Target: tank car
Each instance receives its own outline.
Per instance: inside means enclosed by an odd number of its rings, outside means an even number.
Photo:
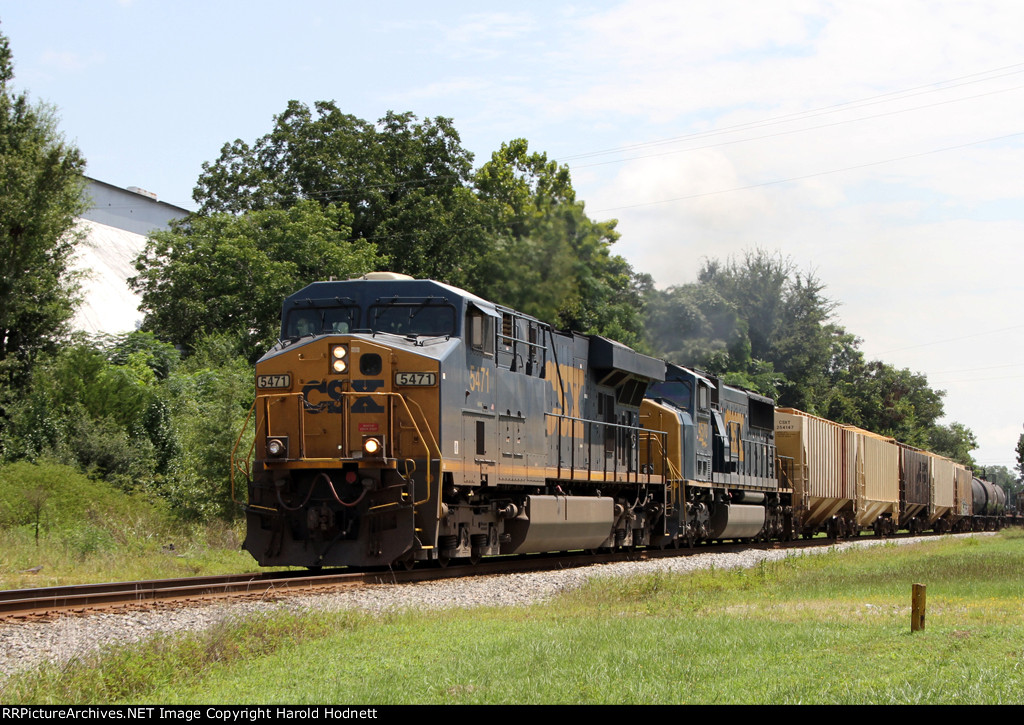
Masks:
[[[1002,487],[980,478],[972,477],[972,499],[973,507],[971,525],[974,531],[985,530],[997,530],[1001,528],[1002,520],[1006,507],[1006,495]]]
[[[703,540],[777,538],[788,538],[792,532],[790,490],[780,488],[775,472],[774,401],[761,395],[722,383],[717,377],[667,363],[665,380],[651,383],[641,408],[641,422],[652,431],[663,431],[667,441],[666,468],[657,454],[645,463],[669,482],[669,496],[672,503],[669,526],[671,540],[692,544]],[[656,444],[642,447],[641,455],[661,453]]]
[[[541,321],[438,282],[379,272],[356,280],[313,283],[285,299],[282,310],[280,341],[255,364],[256,398],[249,420],[255,435],[248,451],[236,447],[232,468],[245,474],[246,548],[261,565],[372,566],[508,554],[651,544],[669,537],[668,494],[664,477],[640,466],[640,446],[657,446],[663,441],[640,428],[639,409],[649,382],[664,380],[665,364],[605,338],[558,331]]]

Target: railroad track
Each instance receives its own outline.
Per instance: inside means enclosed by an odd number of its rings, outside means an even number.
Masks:
[[[597,555],[583,553],[539,555],[492,559],[476,564],[453,564],[445,568],[433,567],[373,571],[329,570],[313,573],[304,570],[92,584],[0,591],[0,621],[35,620],[70,614],[81,614],[129,608],[149,608],[162,605],[177,606],[216,599],[253,597],[268,598],[332,588],[432,581],[440,579],[589,566],[596,564],[698,554],[710,551],[721,552],[753,548],[802,548],[835,543],[824,539],[750,544],[719,544],[712,548],[702,546],[691,549],[646,549]]]
[[[469,576],[480,576],[583,566],[594,564],[680,554],[673,551],[642,550],[637,552],[613,553],[597,557],[590,555],[535,555],[517,558],[486,560],[478,564],[452,565],[444,568],[432,567],[375,571],[327,570],[320,572],[290,571],[77,585],[0,591],[0,621],[39,619],[65,614],[82,614],[115,609],[154,607],[160,605],[178,605],[213,599],[255,597],[276,597],[322,589],[377,584],[411,583]]]
[[[328,574],[313,578],[304,572],[278,572],[217,576],[192,577],[173,579],[120,582],[0,591],[0,620],[37,618],[61,614],[81,614],[109,609],[181,603],[230,597],[263,596],[276,593],[307,590],[313,586],[309,580],[319,579],[317,586],[341,586],[358,583],[353,574]]]

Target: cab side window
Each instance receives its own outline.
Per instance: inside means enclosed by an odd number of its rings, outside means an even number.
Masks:
[[[479,310],[471,308],[467,314],[467,327],[470,347],[476,351],[488,355],[494,355],[494,335],[492,318]]]

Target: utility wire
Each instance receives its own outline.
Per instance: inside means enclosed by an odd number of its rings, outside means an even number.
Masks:
[[[1014,326],[992,330],[959,337],[945,339],[882,351],[879,355],[883,355],[895,352],[941,344],[979,337],[1002,333],[1023,328],[1024,325],[1016,325]]]
[[[884,117],[965,101],[974,100],[987,96],[1019,90],[1024,86],[1015,86],[1011,88],[1002,89],[972,96],[942,101],[936,103],[850,119],[842,120],[820,125],[763,135],[725,141],[652,154],[643,155],[573,166],[574,170],[643,159],[660,157],[693,151],[719,147],[796,134]]]
[[[902,90],[804,111],[748,122],[710,131],[701,132],[596,151],[580,153],[558,159],[562,162],[624,152],[656,146],[701,139],[748,129],[755,129],[819,116],[912,97],[929,93],[939,92],[966,85],[988,81],[1024,72],[1024,64],[1014,64],[990,70]]]
[[[593,210],[592,214],[623,210],[687,200],[765,187],[798,181],[901,161],[907,160],[1007,139],[1024,136],[1023,132],[1009,134],[923,152],[814,173],[757,183],[744,186],[699,193],[659,200]]]

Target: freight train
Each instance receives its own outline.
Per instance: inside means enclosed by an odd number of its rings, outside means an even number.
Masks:
[[[356,280],[312,283],[283,301],[280,341],[256,363],[255,401],[245,430],[232,454],[232,483],[245,482],[247,530],[244,546],[262,566],[390,566],[535,552],[691,545],[721,539],[790,539],[823,531],[836,538],[869,529],[884,535],[900,529],[937,531],[998,526],[1006,502],[1001,488],[975,478],[958,463],[871,433],[789,409],[776,409],[771,399],[723,383],[714,376],[661,361],[600,336],[567,332],[444,283],[376,272]]]

